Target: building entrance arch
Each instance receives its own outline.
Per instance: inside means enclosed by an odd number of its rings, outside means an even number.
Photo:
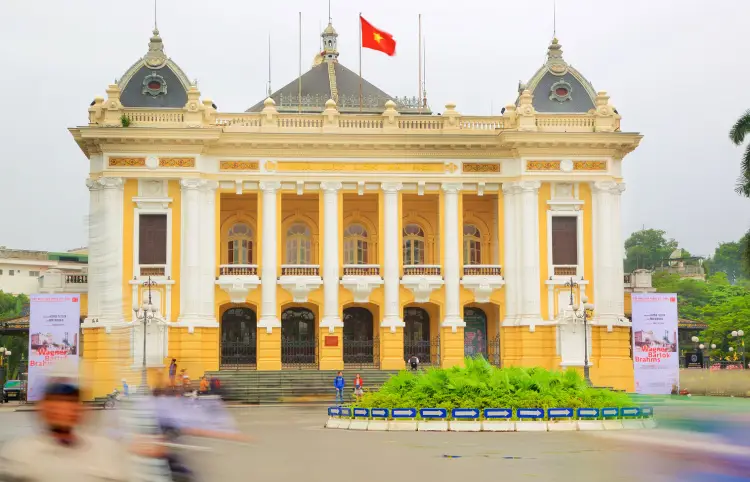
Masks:
[[[404,359],[407,360],[413,356],[417,356],[421,365],[430,365],[439,360],[439,356],[438,352],[439,342],[439,338],[432,339],[430,331],[430,318],[429,314],[425,309],[417,307],[405,307],[403,319],[405,324],[404,329]]]
[[[221,368],[251,368],[255,366],[257,361],[257,317],[255,311],[247,307],[234,307],[225,311],[221,318],[221,364]]]
[[[282,367],[291,368],[317,367],[318,356],[317,351],[317,336],[315,320],[315,315],[310,309],[302,307],[291,307],[283,311],[281,317],[282,357]]]
[[[465,356],[478,356],[487,357],[487,315],[482,309],[474,307],[464,307],[464,320],[466,324],[464,330],[465,342],[464,340]]]
[[[367,308],[359,307],[350,307],[343,310],[343,349],[344,363],[347,365],[355,365],[373,367],[379,366],[379,339],[374,333],[374,328],[373,315]]]

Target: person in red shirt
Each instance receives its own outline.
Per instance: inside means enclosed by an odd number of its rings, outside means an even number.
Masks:
[[[354,393],[357,398],[361,397],[363,394],[363,381],[360,375],[361,374],[356,374],[355,378],[354,379]]]

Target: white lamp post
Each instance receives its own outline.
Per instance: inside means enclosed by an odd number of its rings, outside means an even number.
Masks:
[[[148,287],[148,299],[140,307],[136,304],[134,304],[133,309],[136,319],[142,322],[143,328],[143,353],[142,360],[141,393],[145,394],[148,392],[147,369],[147,324],[154,320],[155,317],[158,310],[156,306],[152,304],[151,295],[151,286],[157,284],[149,279],[143,284]]]
[[[574,318],[583,321],[584,329],[584,377],[588,386],[592,386],[592,383],[590,379],[588,355],[588,346],[587,323],[588,311],[594,311],[594,305],[589,303],[587,296],[582,296],[581,299],[582,306],[577,305],[573,305],[573,314]]]

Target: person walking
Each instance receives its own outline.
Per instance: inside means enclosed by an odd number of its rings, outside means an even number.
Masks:
[[[363,394],[363,381],[359,373],[357,373],[354,380],[354,394],[357,399],[359,399]]]
[[[171,388],[175,388],[175,381],[177,370],[177,366],[176,359],[172,358],[169,368],[169,374],[170,386]]]
[[[340,370],[334,380],[334,386],[336,390],[336,403],[340,405],[344,403],[344,394],[345,380],[341,371]]]

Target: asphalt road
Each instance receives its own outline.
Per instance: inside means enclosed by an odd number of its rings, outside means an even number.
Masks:
[[[247,444],[218,441],[187,441],[208,449],[184,453],[192,465],[208,481],[316,481],[327,482],[350,481],[406,481],[416,479],[429,482],[477,480],[568,482],[630,482],[634,480],[660,482],[676,479],[667,476],[674,471],[668,460],[656,453],[616,440],[610,440],[582,433],[487,433],[361,432],[323,429],[326,418],[324,407],[252,407],[230,409],[241,430],[253,439]],[[34,412],[15,412],[0,408],[0,443],[31,433],[37,427]],[[103,431],[115,420],[114,412],[92,411],[89,422],[90,430]]]

